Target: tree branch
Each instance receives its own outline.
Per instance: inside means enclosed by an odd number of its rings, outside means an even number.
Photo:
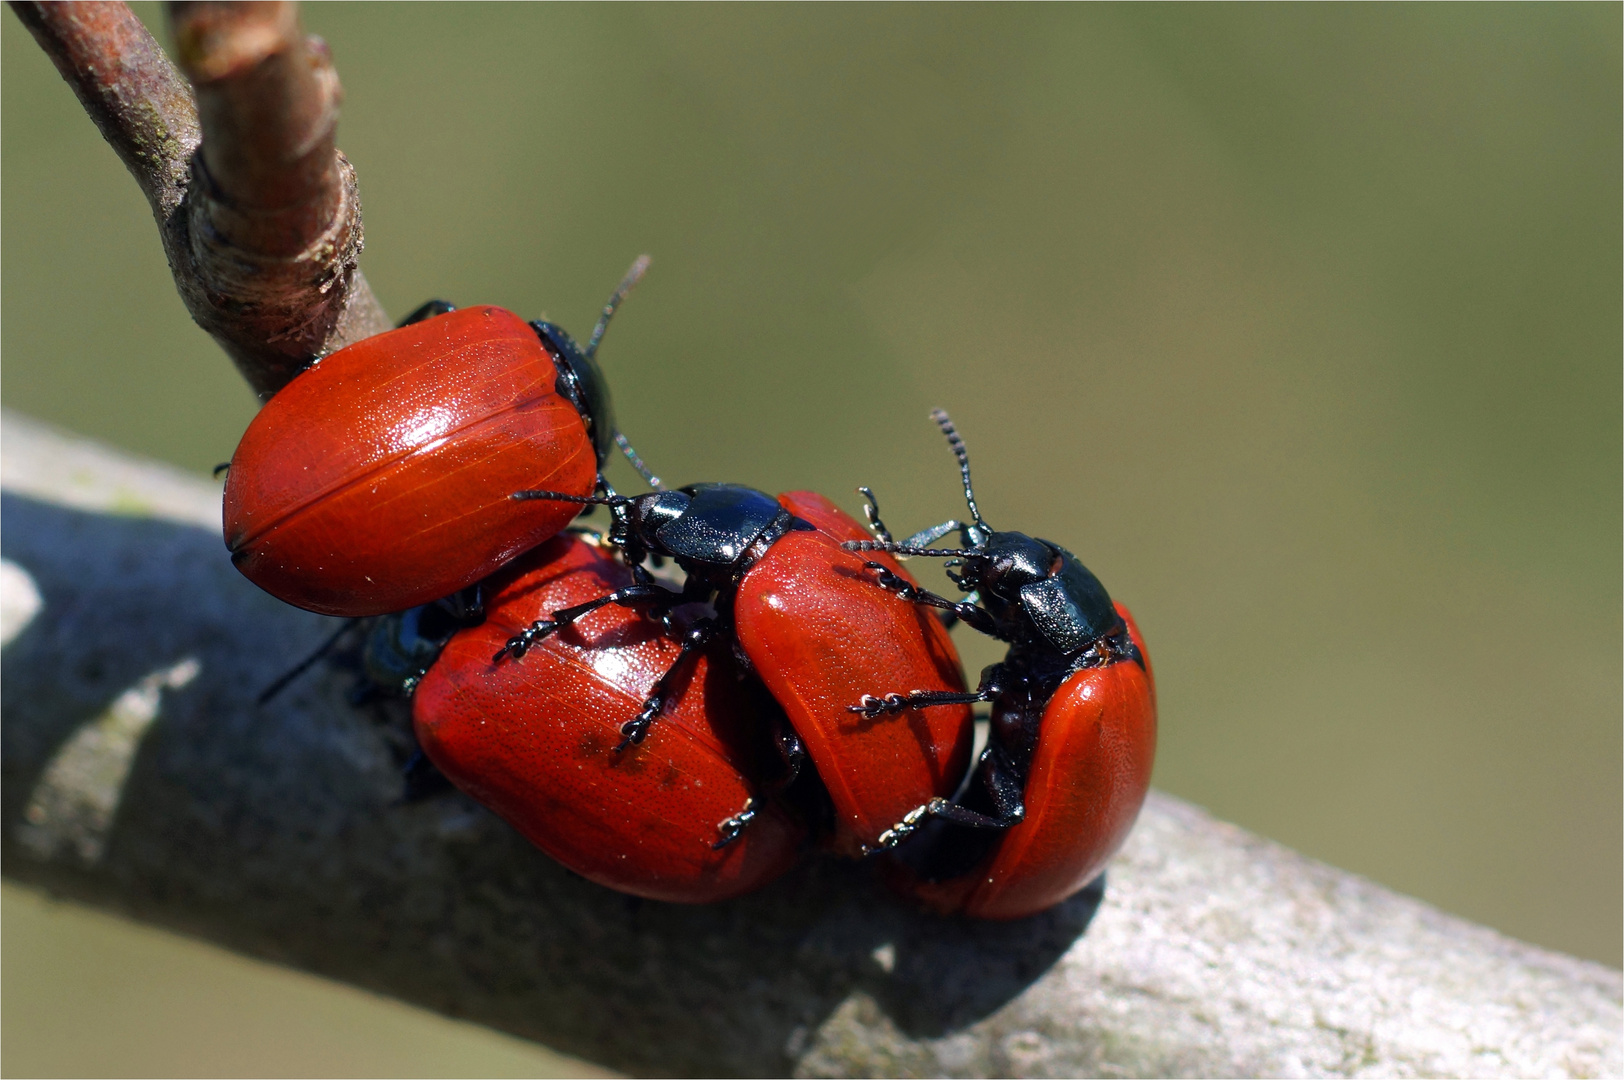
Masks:
[[[122,3],[34,3],[13,1],[10,5],[66,80],[101,133],[139,184],[161,222],[182,203],[189,181],[190,159],[201,138],[191,91],[134,14]]]
[[[1084,897],[1017,924],[978,924],[925,916],[886,895],[866,866],[817,857],[755,896],[698,908],[633,901],[570,875],[481,808],[455,793],[408,805],[400,802],[398,715],[361,713],[344,700],[352,676],[338,669],[315,670],[263,709],[254,695],[328,633],[333,622],[280,604],[239,577],[220,547],[216,486],[6,417],[0,435],[5,644],[0,682],[0,867],[9,877],[518,1034],[636,1073],[718,1075],[1621,1075],[1620,972],[1518,943],[1218,822],[1192,806],[1153,793],[1096,912]]]
[[[333,144],[341,90],[324,43],[301,35],[292,3],[186,3],[170,5],[177,43],[201,106],[150,35],[123,3],[20,2],[10,4],[53,61],[148,198],[178,290],[193,318],[221,344],[263,400],[315,358],[388,328],[388,321],[357,266],[363,233],[354,171]]]

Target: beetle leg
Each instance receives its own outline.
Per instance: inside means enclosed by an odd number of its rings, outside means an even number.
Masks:
[[[880,835],[876,845],[864,845],[864,853],[868,854],[893,848],[911,836],[928,820],[936,818],[971,828],[1006,829],[1018,823],[1024,815],[1024,808],[1017,804],[1015,817],[991,816],[967,809],[938,796],[911,811],[897,824]]]
[[[754,797],[748,797],[741,813],[725,820],[718,825],[720,839],[712,845],[712,850],[719,850],[738,839],[745,829],[758,814],[758,807]]]
[[[256,699],[256,704],[263,705],[267,703],[301,675],[333,651],[339,641],[350,631],[360,624],[361,618],[351,618],[346,620],[313,652],[265,688]]]
[[[977,772],[992,802],[993,814],[980,813],[939,796],[909,812],[899,823],[880,835],[877,845],[865,848],[865,853],[893,848],[913,834],[929,819],[936,818],[965,827],[983,829],[1008,829],[1020,823],[1024,818],[1023,779],[996,747],[989,747],[981,756]]]
[[[774,785],[781,790],[790,787],[799,776],[807,755],[804,744],[798,734],[787,724],[780,724],[775,734],[775,742],[787,771],[785,776]]]
[[[780,719],[774,725],[774,742],[785,766],[786,774],[770,782],[769,791],[781,792],[790,787],[798,777],[806,756],[804,745],[797,733]],[[758,815],[760,808],[755,797],[749,797],[741,813],[722,822],[717,826],[722,837],[712,846],[713,850],[718,850],[733,842]]]
[[[730,650],[734,661],[742,672],[749,674],[756,674],[754,664],[750,661],[742,646],[735,638],[731,641]]]
[[[896,714],[909,710],[949,704],[975,704],[993,700],[993,696],[980,692],[964,693],[941,691],[922,691],[916,690],[906,694],[894,693],[878,696],[864,694],[857,705],[848,706],[848,711],[872,719],[884,714]]]
[[[518,660],[535,643],[609,603],[629,607],[647,603],[658,605],[667,605],[680,595],[658,584],[634,584],[589,602],[554,612],[551,619],[538,620],[519,634],[512,637],[495,655],[492,661],[499,661],[508,655]]]
[[[937,615],[944,629],[951,630],[961,621],[956,611],[949,611],[937,610]],[[980,602],[979,592],[973,592],[968,593],[962,602],[979,606]],[[949,573],[950,579],[954,576]]]
[[[860,714],[871,719],[887,713],[894,714],[908,710],[948,704],[975,704],[994,701],[1004,690],[1004,672],[1002,664],[993,664],[983,670],[977,691],[969,693],[942,691],[913,691],[906,694],[894,693],[879,696],[864,694],[858,705],[848,706],[848,711]]]
[[[989,613],[975,604],[968,602],[956,602],[924,589],[914,586],[878,562],[865,562],[865,568],[875,572],[875,580],[878,585],[913,603],[942,609],[977,630],[996,638],[1000,637],[996,624]]]
[[[1009,828],[1024,819],[1024,776],[1001,746],[993,745],[983,751],[977,772],[994,810],[994,816],[978,815],[993,827]],[[961,824],[974,824],[957,818],[951,818]]]
[[[419,746],[410,756],[401,769],[403,785],[402,802],[408,804],[422,801],[451,789],[453,784],[434,764]]]
[[[656,682],[639,713],[632,719],[621,726],[622,741],[616,748],[617,752],[643,741],[651,724],[664,709],[675,675],[693,653],[704,647],[718,632],[720,625],[714,618],[698,620],[685,636],[679,654],[666,671]]]
[[[1007,820],[978,813],[957,805],[945,798],[937,797],[907,813],[903,819],[891,828],[880,834],[876,845],[864,845],[864,853],[868,854],[893,848],[912,835],[929,819],[938,818],[965,826],[979,828],[1006,828],[1018,822],[1019,818]]]
[[[963,524],[954,518],[942,523],[917,532],[902,542],[902,546],[924,548],[930,545],[948,534],[963,529]]]
[[[477,583],[462,590],[434,602],[433,605],[441,610],[458,626],[473,626],[483,622],[485,615],[483,587],[482,583]]]
[[[869,854],[894,847],[913,833],[929,818],[950,808],[952,804],[944,798],[936,797],[929,802],[908,812],[900,822],[880,834],[877,845],[863,845],[863,854]]]

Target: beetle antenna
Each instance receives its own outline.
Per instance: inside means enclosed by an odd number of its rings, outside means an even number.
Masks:
[[[548,490],[524,490],[512,493],[509,497],[516,500],[543,500],[567,502],[585,505],[604,505],[612,507],[627,505],[634,501],[631,497],[617,495],[601,496],[579,496]]]
[[[841,544],[844,549],[855,552],[870,551],[878,551],[909,556],[970,557],[985,554],[977,549],[939,549],[922,547],[887,541],[848,541]]]
[[[621,431],[616,428],[613,432],[613,441],[640,476],[656,491],[662,491],[667,490],[660,478],[653,474]]]
[[[256,704],[265,705],[300,676],[333,651],[340,639],[360,622],[360,618],[349,618],[314,651],[264,689],[256,699]]]
[[[989,533],[993,531],[982,518],[973,495],[968,454],[964,442],[945,410],[938,408],[932,410],[931,417],[940,427],[957,459],[960,468],[967,505],[976,524]]]
[[[651,264],[651,257],[645,253],[637,257],[603,308],[599,319],[583,351],[586,358],[592,359],[618,307],[645,274]]]

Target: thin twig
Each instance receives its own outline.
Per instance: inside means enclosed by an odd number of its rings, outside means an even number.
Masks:
[[[190,182],[190,160],[201,139],[193,96],[187,83],[133,13],[123,3],[36,3],[13,0],[10,5],[68,83],[103,136],[141,186],[161,224],[180,206]]]
[[[362,246],[360,206],[354,171],[333,143],[341,91],[326,45],[299,32],[295,5],[284,3],[180,3],[170,9],[179,52],[198,92],[195,101],[183,78],[124,3],[12,2],[12,6],[52,59],[149,199],[179,292],[195,320],[219,342],[262,398],[268,397],[317,357],[388,328],[388,321],[356,265]]]

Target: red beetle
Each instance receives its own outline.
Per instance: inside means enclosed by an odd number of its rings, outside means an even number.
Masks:
[[[553,323],[528,323],[504,309],[486,306],[455,310],[440,301],[426,305],[406,325],[335,352],[305,370],[274,396],[251,422],[232,459],[224,496],[224,537],[235,566],[261,588],[296,606],[330,615],[363,616],[399,611],[448,596],[491,574],[502,564],[558,532],[575,514],[566,505],[512,501],[514,489],[544,483],[577,495],[590,493],[614,435],[609,395],[593,356],[612,312],[648,264],[641,258],[614,294],[584,351]]]
[[[954,874],[977,845],[962,829],[954,840],[934,836],[936,852],[921,852],[910,868],[888,876],[895,887],[937,910],[991,919],[1015,919],[1041,911],[1063,901],[1097,878],[1127,837],[1146,795],[1153,760],[1156,724],[1154,683],[1143,641],[1126,607],[1115,605],[1142,665],[1129,661],[1078,670],[1063,682],[1042,712],[1022,792],[1023,816],[1001,834],[988,834],[991,849]],[[967,846],[952,863],[942,855],[942,848],[956,843]]]
[[[559,536],[505,568],[487,584],[488,614],[484,625],[457,632],[416,688],[412,713],[421,748],[446,776],[571,870],[605,886],[652,899],[690,903],[721,900],[755,889],[790,869],[799,855],[803,829],[761,786],[771,752],[741,673],[725,655],[696,657],[690,678],[651,737],[621,749],[620,719],[639,706],[682,649],[676,637],[656,622],[620,606],[604,606],[532,646],[524,664],[494,662],[493,651],[544,613],[601,599],[631,583],[631,572],[593,544],[571,534]]]
[[[634,497],[611,495],[586,498],[558,492],[520,492],[522,498],[610,505],[615,518],[610,538],[636,567],[651,553],[673,559],[688,574],[682,593],[675,593],[642,572],[634,584],[586,604],[558,610],[513,637],[497,656],[521,657],[536,643],[604,604],[649,605],[657,615],[683,602],[714,599],[717,617],[697,624],[684,643],[683,656],[692,655],[716,635],[734,634],[745,657],[784,709],[837,810],[836,847],[852,855],[872,847],[915,806],[952,792],[967,766],[974,728],[968,706],[955,700],[902,719],[854,717],[847,706],[865,692],[897,683],[963,698],[958,657],[946,630],[930,612],[873,588],[860,558],[842,549],[841,542],[868,534],[823,495],[797,491],[777,498],[737,484],[703,484]],[[622,729],[626,745],[641,741],[668,702],[681,699],[673,690],[681,655]],[[902,567],[888,558],[888,570],[902,578]]]
[[[871,501],[870,517],[881,540],[847,542],[848,550],[951,557],[962,561],[951,579],[981,602],[954,602],[919,588],[877,560],[866,567],[883,588],[914,603],[943,610],[1011,646],[1004,661],[985,670],[977,692],[950,694],[912,688],[866,698],[850,708],[858,715],[876,718],[949,703],[992,702],[990,740],[967,790],[957,801],[938,799],[922,805],[881,842],[895,850],[902,869],[894,876],[903,889],[936,908],[991,919],[1015,919],[1051,907],[1089,884],[1124,841],[1147,794],[1157,733],[1154,681],[1142,639],[1127,609],[1114,603],[1096,577],[1063,547],[1019,533],[991,531],[974,503],[966,449],[944,412],[933,413],[958,457],[971,523],[950,521],[899,543],[892,541]],[[953,551],[927,545],[957,529],[966,545]]]

